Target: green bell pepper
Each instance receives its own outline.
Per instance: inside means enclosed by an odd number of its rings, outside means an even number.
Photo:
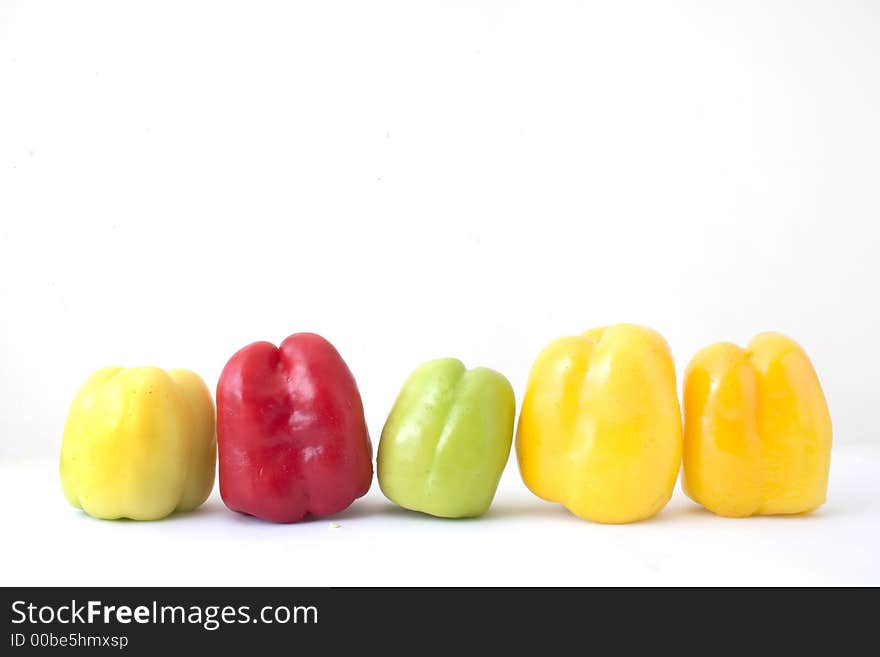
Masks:
[[[412,373],[402,388],[383,429],[378,449],[378,481],[385,496],[401,507],[440,517],[455,518],[480,516],[489,508],[511,448],[515,411],[514,392],[508,380],[498,372],[482,367],[469,370],[457,359],[447,358],[425,362]]]

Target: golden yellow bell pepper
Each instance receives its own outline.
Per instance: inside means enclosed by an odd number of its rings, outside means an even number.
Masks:
[[[212,490],[215,476],[216,446],[214,408],[212,397],[203,380],[193,372],[180,369],[165,371],[155,367],[129,368],[107,367],[93,374],[80,389],[70,408],[64,431],[61,453],[60,472],[64,494],[71,504],[98,518],[149,520],[161,519],[175,511],[193,510],[203,503]]]
[[[682,425],[672,356],[664,338],[651,329],[628,324],[621,324],[555,340],[541,352],[531,370],[517,431],[516,449],[523,481],[539,498],[560,502],[578,516],[602,523],[627,523],[647,518],[658,512],[670,499],[681,463]]]
[[[794,340],[777,333],[764,333],[755,337],[745,349],[731,343],[722,342],[708,346],[695,355],[686,371],[684,394],[685,430],[682,488],[690,498],[719,515],[737,517],[754,515],[795,514],[810,511],[824,503],[828,479],[832,433],[830,416],[820,383],[808,356]]]

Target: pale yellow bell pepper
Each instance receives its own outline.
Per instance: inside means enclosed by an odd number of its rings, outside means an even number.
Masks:
[[[815,509],[825,501],[830,462],[832,432],[829,411],[819,380],[807,355],[795,341],[777,333],[764,333],[755,337],[745,349],[731,343],[722,342],[706,347],[695,355],[686,371],[684,391],[685,428],[682,488],[690,498],[719,515],[737,517],[754,515],[797,514]]]
[[[557,339],[543,350],[532,367],[518,425],[516,445],[519,465],[524,482],[538,497],[561,503],[576,515],[601,523],[627,523],[647,518],[658,512],[670,499],[681,464],[682,425],[673,360],[667,342],[652,329],[626,324],[619,325],[591,330],[581,335]]]
[[[180,369],[165,371],[155,367],[130,368],[107,367],[93,374],[80,389],[71,406],[65,427],[61,452],[60,473],[64,494],[71,504],[98,518],[148,520],[160,519],[176,511],[192,510],[203,503],[212,490],[215,476],[216,448],[214,406],[210,392],[201,378],[193,372]]]

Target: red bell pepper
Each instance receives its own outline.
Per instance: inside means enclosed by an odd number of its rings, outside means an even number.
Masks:
[[[278,348],[267,342],[256,342],[238,351],[223,368],[217,387],[217,423],[220,491],[223,501],[230,509],[275,522],[297,522],[307,515],[322,516],[340,512],[368,491],[372,478],[372,449],[359,392],[351,372],[335,348],[321,336],[299,332],[285,339]]]

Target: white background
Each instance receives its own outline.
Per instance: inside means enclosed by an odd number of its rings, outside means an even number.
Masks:
[[[269,541],[296,563],[298,549],[313,555],[311,571],[283,570],[277,583],[376,583],[383,564],[436,563],[448,541],[483,541],[471,560],[457,553],[466,583],[714,583],[750,571],[761,582],[880,583],[880,567],[859,550],[877,544],[880,453],[876,417],[880,384],[878,282],[880,275],[880,4],[869,2],[159,2],[4,2],[0,6],[0,448],[5,501],[19,527],[0,549],[0,580],[64,584],[64,569],[49,569],[34,542],[57,533],[88,555],[94,540],[124,550],[231,550],[230,560]],[[761,329],[783,330],[799,340],[813,357],[831,407],[836,439],[828,507],[811,519],[761,519],[733,522],[711,517],[678,496],[656,523],[628,529],[589,526],[528,495],[511,461],[493,511],[482,521],[456,524],[396,514],[375,488],[331,534],[324,523],[270,529],[229,514],[215,498],[201,515],[146,525],[98,523],[65,506],[54,467],[68,403],[89,372],[108,364],[194,368],[213,386],[226,358],[246,343],[306,330],[320,332],[338,347],[359,381],[374,442],[403,379],[421,360],[448,355],[503,371],[521,398],[529,365],[543,344],[556,336],[619,320],[649,324],[668,337],[680,371],[698,347],[724,338],[744,342]],[[359,529],[372,575],[338,577],[330,542]],[[201,568],[177,573],[177,583],[267,582],[219,564],[211,582]],[[687,569],[694,550],[718,557],[717,568]],[[520,565],[501,572],[487,562],[501,552]],[[120,566],[118,579],[162,576],[147,564],[139,576]],[[401,579],[414,584],[434,581],[416,566]],[[802,563],[791,556],[815,539],[817,553]],[[549,521],[563,536],[540,530]]]

